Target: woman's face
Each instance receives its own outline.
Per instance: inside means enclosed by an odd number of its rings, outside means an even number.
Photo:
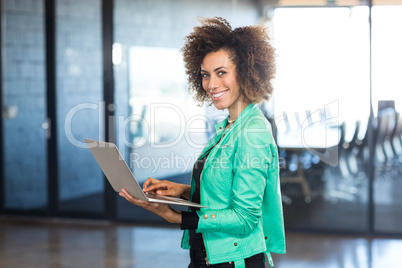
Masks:
[[[235,107],[235,104],[242,103],[243,97],[236,79],[236,66],[230,58],[228,52],[224,50],[218,50],[220,51],[208,53],[205,57],[201,65],[202,86],[211,98],[216,108],[221,110],[226,108],[230,110],[231,107]]]

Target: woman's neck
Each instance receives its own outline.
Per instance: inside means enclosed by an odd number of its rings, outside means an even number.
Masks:
[[[244,109],[251,103],[250,101],[242,100],[240,101],[238,101],[230,106],[228,109],[229,115],[229,123],[234,123],[234,122]]]

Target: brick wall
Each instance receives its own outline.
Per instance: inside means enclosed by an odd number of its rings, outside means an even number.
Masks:
[[[9,209],[27,209],[46,205],[47,201],[46,185],[47,181],[46,144],[46,134],[42,126],[46,119],[45,88],[44,19],[43,1],[28,0],[20,1],[7,0],[3,2],[2,22],[3,76],[3,85],[4,107],[17,107],[17,114],[15,118],[4,118],[4,135],[5,207]]]
[[[103,101],[102,68],[101,2],[102,0],[58,0],[56,7],[56,51],[57,73],[57,107],[59,159],[59,195],[60,201],[64,201],[101,192],[103,191],[103,177],[96,162],[84,143],[84,137],[98,139],[103,130],[102,126],[101,103]],[[102,210],[102,204],[98,204],[98,209]]]

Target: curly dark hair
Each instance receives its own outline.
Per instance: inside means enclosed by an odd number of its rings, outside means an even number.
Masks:
[[[245,97],[254,103],[258,103],[271,97],[273,90],[271,82],[275,75],[275,50],[269,42],[269,38],[265,27],[261,26],[248,26],[232,29],[231,25],[224,19],[220,17],[201,19],[202,26],[194,27],[194,31],[185,38],[185,44],[181,50],[185,62],[186,74],[188,75],[189,91],[191,93],[195,92],[195,98],[201,105],[210,98],[202,86],[201,65],[206,55],[211,52],[215,52],[222,49],[227,51],[236,66],[237,80],[241,91]]]

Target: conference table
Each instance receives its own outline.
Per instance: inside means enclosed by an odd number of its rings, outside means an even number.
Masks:
[[[334,167],[338,165],[338,147],[340,144],[341,130],[338,122],[324,123],[301,126],[296,129],[287,129],[283,132],[277,132],[277,144],[280,149],[295,153],[297,157],[297,169],[296,173],[289,176],[281,176],[281,183],[297,183],[301,185],[303,195],[306,203],[311,203],[311,192],[306,177],[303,165],[300,159],[301,154],[306,151],[319,158],[323,162]]]

